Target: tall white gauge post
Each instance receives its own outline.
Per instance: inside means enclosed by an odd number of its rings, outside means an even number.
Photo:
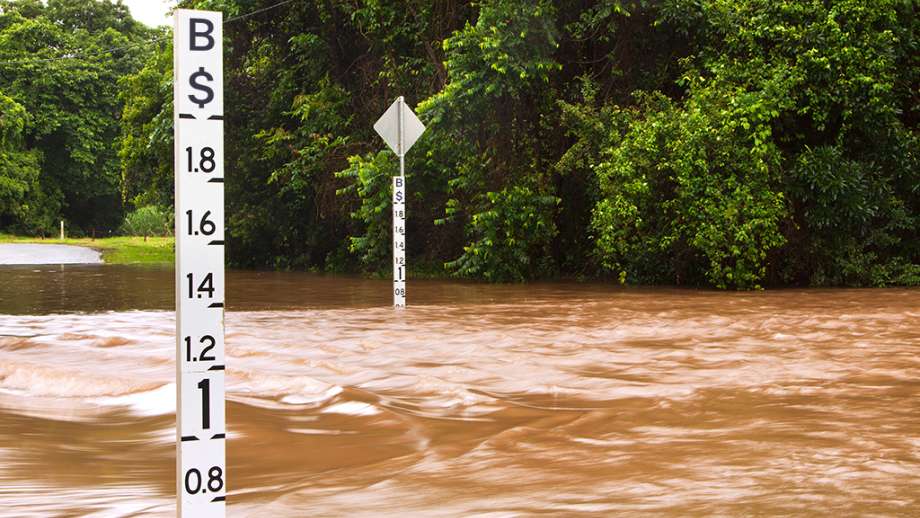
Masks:
[[[224,390],[225,380],[224,323],[225,280],[224,269],[224,186],[222,13],[180,9],[175,11],[174,44],[175,218],[176,255],[177,395],[177,516],[184,518],[212,518],[225,516],[227,485],[225,455],[226,440]]]
[[[404,99],[401,95],[391,105],[374,125],[374,129],[397,155],[400,161],[400,175],[392,178],[393,242],[393,301],[395,308],[406,308],[406,238],[405,211],[406,193],[405,168],[405,154],[423,133],[425,127],[410,108],[405,103]]]

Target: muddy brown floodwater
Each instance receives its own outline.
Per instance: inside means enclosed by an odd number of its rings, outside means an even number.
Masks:
[[[390,282],[289,273],[229,272],[227,319],[228,516],[493,516],[594,514],[604,516],[920,516],[920,291],[908,289],[862,290],[783,290],[754,293],[622,288],[568,283],[502,286],[426,281],[410,282],[408,311],[396,313],[390,307]],[[174,514],[175,408],[172,270],[112,266],[0,268],[0,516],[170,516]]]

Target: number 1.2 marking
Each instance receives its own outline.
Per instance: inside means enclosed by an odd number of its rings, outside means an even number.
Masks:
[[[209,335],[205,335],[198,341],[202,344],[209,343],[201,350],[201,354],[197,357],[192,355],[192,341],[190,336],[186,336],[184,340],[186,344],[186,350],[187,354],[186,361],[190,362],[199,361],[213,361],[217,358],[208,355],[209,351],[215,347],[216,343],[215,339]]]

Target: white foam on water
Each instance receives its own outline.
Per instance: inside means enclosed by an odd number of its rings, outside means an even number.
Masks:
[[[267,376],[244,371],[236,371],[232,377],[228,378],[227,390],[228,396],[232,395],[239,400],[249,400],[248,403],[263,407],[271,405],[271,401],[278,402],[283,405],[317,406],[331,400],[343,392],[343,386],[331,384],[306,376]],[[263,401],[255,402],[245,396],[256,396]],[[273,398],[266,401],[262,398]]]
[[[318,395],[290,394],[285,396],[280,400],[284,403],[294,405],[307,405],[321,403],[332,399],[343,391],[342,387],[335,385]]]
[[[87,371],[77,364],[70,367],[49,367],[31,362],[21,363],[9,362],[5,364],[0,363],[0,389],[13,393],[22,392],[30,396],[76,398],[84,397],[119,396],[148,391],[151,384],[144,384],[135,379],[120,378],[109,375],[87,375]]]
[[[293,433],[308,435],[353,435],[359,433],[356,431],[332,430],[323,429],[305,428],[288,428],[287,431]]]
[[[369,416],[381,413],[379,409],[372,405],[366,403],[354,401],[350,401],[346,402],[338,403],[322,410],[322,413],[331,413],[358,416]]]
[[[170,383],[153,390],[120,396],[95,398],[94,402],[101,406],[123,406],[128,407],[136,414],[143,416],[154,416],[176,413],[176,383]]]
[[[576,437],[571,440],[574,442],[596,446],[608,447],[617,446],[627,446],[635,444],[635,441],[623,439],[596,439],[584,437]]]
[[[228,379],[228,391],[243,394],[257,394],[261,396],[282,396],[298,394],[307,397],[318,397],[337,385],[327,383],[305,376],[291,376],[277,375],[273,376],[260,374],[256,374],[252,371],[236,370],[233,379]]]

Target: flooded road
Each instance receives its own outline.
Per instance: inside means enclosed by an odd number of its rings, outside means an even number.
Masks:
[[[426,281],[410,282],[408,311],[390,309],[390,282],[292,273],[228,272],[227,323],[228,516],[503,516],[595,514],[601,516],[920,516],[920,290],[784,290],[756,293],[620,288],[570,283],[502,286]],[[110,266],[0,268],[0,516],[172,516],[174,512],[175,350],[171,270]]]
[[[78,246],[53,244],[35,244],[13,243],[11,244],[0,244],[0,265],[23,265],[98,264],[103,262],[99,251],[90,248]]]

